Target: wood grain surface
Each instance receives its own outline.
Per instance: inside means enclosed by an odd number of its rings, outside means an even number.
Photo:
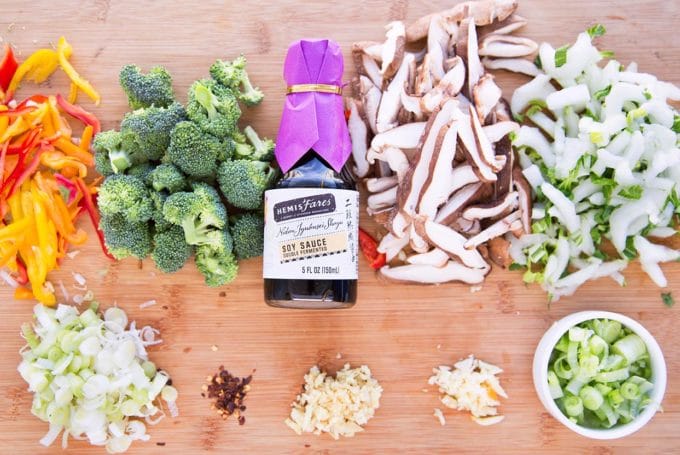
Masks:
[[[255,453],[462,453],[671,453],[680,451],[680,351],[676,336],[680,321],[680,305],[669,309],[662,304],[659,291],[634,263],[626,272],[627,286],[623,289],[607,278],[588,284],[575,295],[549,307],[544,294],[535,286],[525,287],[518,272],[494,270],[479,293],[457,284],[428,287],[387,284],[376,278],[363,261],[360,268],[359,301],[354,309],[320,312],[270,309],[263,303],[260,259],[243,262],[238,280],[220,289],[206,288],[192,264],[173,276],[156,273],[150,261],[111,263],[102,256],[93,237],[78,255],[53,274],[53,281],[63,280],[73,295],[71,272],[80,272],[103,305],[118,304],[140,323],[160,327],[164,343],[150,353],[156,363],[170,372],[180,393],[178,419],[167,419],[151,429],[151,442],[135,443],[130,453],[174,454],[250,452]],[[205,75],[215,57],[231,58],[242,52],[248,56],[251,79],[267,93],[264,103],[245,116],[264,134],[275,137],[283,98],[282,63],[288,43],[302,37],[329,37],[339,41],[347,52],[353,40],[382,39],[384,23],[400,18],[408,21],[452,5],[454,1],[379,1],[309,2],[286,0],[271,2],[155,2],[91,0],[0,2],[0,38],[13,43],[23,57],[65,35],[74,47],[73,63],[102,92],[102,105],[94,109],[81,95],[82,104],[93,109],[108,129],[116,126],[127,106],[116,79],[120,66],[132,61],[146,68],[159,64],[169,67],[181,100],[190,82]],[[637,434],[617,441],[593,441],[575,435],[548,415],[537,399],[531,379],[531,362],[536,344],[551,322],[572,312],[588,309],[619,311],[640,321],[657,338],[666,356],[669,379],[662,412]],[[549,40],[556,47],[572,41],[578,32],[599,21],[609,30],[601,41],[603,48],[614,50],[621,62],[638,61],[641,70],[680,84],[679,1],[650,1],[576,0],[569,2],[522,0],[519,12],[531,21],[522,33],[538,41]],[[283,424],[306,371],[316,363],[333,371],[345,362],[369,365],[385,389],[380,408],[361,435],[336,442],[327,436],[297,436]],[[48,427],[30,414],[31,397],[17,372],[20,323],[30,320],[32,303],[13,301],[9,287],[0,286],[0,454],[60,453],[60,448],[43,449],[37,443]],[[440,405],[436,390],[425,383],[435,365],[451,363],[471,353],[503,368],[502,382],[510,397],[500,406],[506,421],[492,427],[479,427],[464,414],[446,410],[447,426],[441,427],[431,412]],[[202,382],[221,365],[238,375],[254,374],[253,388],[247,397],[246,426],[239,427],[235,420],[221,421],[200,394]],[[663,266],[677,301],[680,297],[680,263]],[[58,74],[40,90],[49,93],[67,88],[63,74]],[[72,441],[68,453],[104,453],[104,449]],[[523,79],[500,75],[507,96]],[[153,298],[160,304],[141,310],[139,304]],[[28,84],[22,94],[38,89]],[[373,228],[364,214],[361,223]]]

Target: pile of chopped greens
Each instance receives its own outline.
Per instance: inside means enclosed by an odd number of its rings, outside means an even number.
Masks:
[[[546,43],[540,46],[537,61],[543,72],[514,92],[511,105],[515,117],[524,123],[513,139],[524,174],[533,188],[536,200],[533,210],[532,234],[517,238],[509,236],[511,243],[510,253],[516,265],[526,267],[525,282],[539,282],[553,301],[571,293],[588,280],[608,276],[623,286],[624,278],[621,272],[632,259],[639,258],[643,268],[658,286],[665,287],[667,282],[659,263],[680,259],[680,252],[649,240],[668,238],[677,234],[677,215],[680,211],[680,117],[668,100],[680,100],[680,89],[649,74],[638,72],[635,62],[625,68],[613,58],[601,67],[598,62],[613,55],[609,52],[601,52],[592,43],[593,38],[604,34],[604,27],[598,25],[579,35],[575,43],[556,50]]]
[[[100,227],[104,234],[108,250],[117,259],[132,257],[143,259],[150,255],[159,270],[170,273],[181,269],[192,255],[208,286],[219,286],[230,282],[237,276],[238,260],[261,255],[263,242],[263,194],[275,181],[278,171],[272,166],[274,141],[260,137],[250,125],[240,130],[241,105],[252,106],[262,102],[263,93],[251,84],[245,68],[246,59],[242,56],[230,62],[218,60],[210,67],[211,78],[195,81],[189,89],[186,107],[177,101],[173,92],[171,76],[164,67],[155,67],[145,74],[136,65],[127,65],[120,71],[120,83],[133,110],[125,115],[118,130],[106,131],[96,136],[94,143],[96,168],[106,178],[99,189],[98,205],[101,215]]]

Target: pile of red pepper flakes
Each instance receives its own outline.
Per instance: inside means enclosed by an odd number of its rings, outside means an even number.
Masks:
[[[89,169],[94,163],[90,147],[92,139],[100,130],[100,123],[96,117],[74,103],[80,90],[98,104],[100,98],[95,89],[77,73],[68,60],[72,53],[72,48],[62,36],[56,50],[40,48],[19,65],[10,46],[6,44],[0,66],[0,174],[0,267],[7,268],[18,285],[15,290],[15,299],[36,299],[47,305],[54,305],[56,301],[53,288],[46,275],[57,267],[71,245],[80,245],[88,239],[86,233],[76,226],[76,220],[82,212],[88,213],[97,230],[103,245],[103,237],[98,230],[98,214],[93,198],[96,194],[98,179],[86,184]],[[29,80],[39,83],[45,81],[60,66],[72,81],[68,100],[60,95],[50,96],[35,94],[20,102],[14,100],[14,94],[22,81]],[[83,124],[81,136],[75,138],[67,116]]]

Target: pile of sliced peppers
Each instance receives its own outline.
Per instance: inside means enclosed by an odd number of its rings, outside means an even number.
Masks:
[[[40,48],[19,65],[10,46],[6,44],[4,55],[0,62],[0,187],[0,266],[9,269],[19,286],[15,290],[15,299],[36,299],[46,305],[54,305],[56,301],[53,287],[47,279],[48,273],[56,268],[67,252],[69,245],[82,245],[87,239],[86,233],[76,226],[76,219],[83,211],[87,212],[98,231],[98,215],[93,198],[96,193],[98,182],[85,183],[89,168],[93,167],[93,158],[90,147],[93,136],[100,131],[100,123],[94,115],[74,104],[80,90],[98,104],[100,97],[94,88],[78,74],[68,60],[72,53],[72,48],[62,36],[56,50]],[[39,83],[45,81],[60,66],[72,81],[68,100],[61,96],[33,95],[18,104],[13,97],[21,82],[27,80]],[[81,137],[73,137],[71,127],[64,113],[82,123],[84,127]]]

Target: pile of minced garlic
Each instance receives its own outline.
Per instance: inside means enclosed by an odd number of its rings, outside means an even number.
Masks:
[[[382,389],[377,380],[372,377],[370,369],[364,365],[360,367],[351,369],[349,364],[345,364],[343,368],[337,372],[335,377],[329,375],[325,372],[321,372],[317,366],[312,367],[304,377],[304,389],[293,404],[290,417],[284,422],[299,435],[304,432],[317,434],[328,433],[336,440],[341,436],[350,437],[363,430],[362,426],[366,424],[374,415],[375,411],[379,406]]]
[[[434,375],[428,379],[429,384],[438,386],[439,388],[441,402],[447,407],[461,411],[468,411],[472,414],[471,419],[481,425],[490,425],[498,423],[505,417],[497,414],[497,408],[500,404],[498,397],[507,398],[507,394],[501,386],[497,374],[503,372],[500,368],[477,359],[471,354],[469,357],[456,363],[453,368],[444,365],[434,369]],[[443,425],[443,415],[435,411],[435,415]]]

